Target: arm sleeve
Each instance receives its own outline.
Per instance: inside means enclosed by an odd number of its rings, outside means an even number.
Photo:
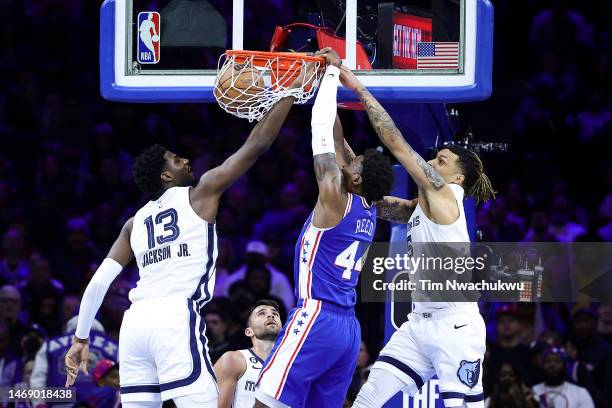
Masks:
[[[320,86],[318,92],[312,111],[311,127],[312,131],[312,142],[313,156],[328,153],[335,153],[333,134],[333,128],[337,111],[337,90],[340,71],[337,67],[331,65],[327,67]]]
[[[110,258],[106,258],[99,267],[85,290],[81,303],[75,336],[80,339],[84,339],[88,338],[94,318],[110,285],[119,274],[123,268],[118,262]]]

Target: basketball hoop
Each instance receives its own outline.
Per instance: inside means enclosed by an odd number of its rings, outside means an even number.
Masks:
[[[214,95],[218,103],[226,112],[241,118],[246,118],[250,121],[259,120],[281,99],[288,96],[293,96],[296,104],[304,104],[313,96],[324,72],[325,62],[324,58],[311,56],[301,53],[249,51],[241,50],[228,50],[220,57],[214,89]]]

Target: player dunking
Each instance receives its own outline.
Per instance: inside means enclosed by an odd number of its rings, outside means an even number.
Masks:
[[[413,395],[435,374],[440,378],[439,388],[446,407],[483,407],[482,378],[482,365],[485,349],[485,325],[475,302],[413,302],[413,311],[406,322],[394,334],[382,351],[366,382],[358,394],[354,407],[364,408],[381,407],[388,399],[401,390]],[[378,204],[379,217],[398,222],[408,223],[408,243],[469,243],[469,238],[463,204],[464,190],[481,202],[495,196],[478,155],[466,149],[452,146],[439,151],[435,159],[427,162],[407,143],[389,115],[351,71],[343,67],[341,74],[341,82],[356,93],[363,104],[380,139],[407,171],[418,186],[418,196],[416,200],[406,200],[386,196],[383,202]]]
[[[219,408],[252,408],[255,401],[255,385],[263,366],[264,361],[269,355],[282,325],[280,318],[278,303],[272,300],[260,300],[254,304],[249,313],[245,333],[251,340],[253,348],[225,352],[215,364],[214,368],[217,378],[219,389]]]
[[[354,156],[345,149],[340,123],[336,119],[336,96],[341,62],[337,54],[328,48],[318,53],[326,58],[328,65],[312,110],[312,144],[315,172],[319,190],[318,200],[314,210],[307,220],[295,246],[294,273],[298,306],[291,311],[258,380],[255,407],[341,407],[355,369],[360,346],[360,326],[354,315],[355,293],[362,256],[372,240],[376,224],[376,209],[371,203],[380,199],[391,190],[392,172],[389,160],[376,150],[368,150],[364,156]]]
[[[274,141],[293,103],[293,97],[288,97],[278,102],[254,128],[243,146],[222,164],[203,174],[195,187],[189,187],[195,180],[188,161],[158,145],[151,146],[135,159],[133,172],[136,185],[151,198],[123,227],[117,239],[85,290],[82,301],[73,345],[66,354],[67,386],[74,384],[80,365],[87,374],[89,334],[93,319],[110,284],[127,264],[135,257],[139,270],[140,279],[129,295],[132,304],[124,316],[120,332],[119,351],[121,398],[124,407],[161,407],[163,400],[173,399],[177,407],[216,407],[218,391],[208,353],[204,321],[198,312],[211,298],[214,289],[217,236],[215,223],[221,194],[249,169]]]

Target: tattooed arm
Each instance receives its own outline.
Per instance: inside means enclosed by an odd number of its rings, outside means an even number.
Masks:
[[[415,151],[406,141],[390,116],[380,104],[355,76],[349,69],[342,67],[340,78],[343,85],[353,90],[357,95],[367,111],[370,121],[378,136],[383,143],[408,172],[419,188],[419,195],[418,199],[426,215],[435,223],[446,225],[455,221],[459,215],[459,208],[454,194],[442,176]]]
[[[437,191],[443,189],[446,185],[445,181],[406,141],[390,116],[380,104],[364,86],[359,81],[349,69],[343,67],[341,71],[341,80],[344,85],[354,90],[357,95],[363,104],[369,117],[371,123],[380,139],[396,158],[406,169],[419,187],[421,189],[427,191]]]
[[[327,228],[337,225],[342,219],[348,197],[342,186],[342,175],[337,160],[337,155],[339,147],[335,140],[338,136],[336,126],[339,122],[336,111],[336,96],[339,77],[340,57],[332,50],[327,48],[318,53],[325,58],[328,65],[313,105],[311,121],[312,145],[315,173],[319,190],[318,198],[313,217],[313,222],[316,227]],[[345,148],[341,148],[342,154]]]
[[[391,222],[404,224],[408,222],[418,202],[417,199],[408,200],[390,196],[385,196],[383,199],[376,203],[377,217]]]

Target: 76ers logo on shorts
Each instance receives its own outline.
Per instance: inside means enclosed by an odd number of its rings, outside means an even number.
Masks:
[[[159,62],[160,58],[160,40],[161,36],[160,29],[160,14],[157,12],[150,11],[148,12],[140,12],[137,19],[138,28],[137,61],[141,64],[155,64]]]

